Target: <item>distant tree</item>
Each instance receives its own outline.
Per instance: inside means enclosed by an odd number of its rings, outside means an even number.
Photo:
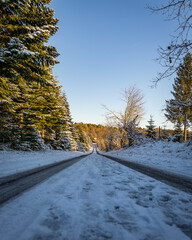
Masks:
[[[167,16],[166,20],[173,21],[177,21],[177,27],[175,32],[175,36],[173,36],[171,42],[167,45],[169,46],[165,48],[159,47],[159,58],[157,59],[161,65],[165,67],[165,71],[159,73],[156,79],[155,78],[155,83],[164,78],[170,77],[173,73],[177,72],[178,67],[181,63],[184,57],[187,53],[192,51],[192,41],[191,37],[192,31],[192,0],[168,0],[164,3],[160,3],[162,5],[153,7],[151,5],[149,8],[152,12],[159,13],[159,12]]]
[[[149,138],[156,139],[156,135],[157,135],[155,128],[157,126],[154,125],[154,121],[152,116],[150,116],[150,120],[148,121],[149,125],[146,126],[147,130],[146,128],[146,137]]]
[[[163,125],[163,127],[161,131],[161,138],[163,139],[167,139],[169,137],[169,133],[167,129],[166,130],[166,125]]]
[[[88,151],[92,145],[91,139],[90,138],[87,132],[86,131],[85,125],[81,124],[75,124],[74,126],[78,136],[77,143],[78,141],[78,150],[81,151]]]
[[[178,120],[175,124],[174,127],[174,134],[182,134],[182,122]]]
[[[137,131],[135,130],[138,125],[139,121],[140,121],[144,114],[144,109],[143,104],[144,106],[144,100],[143,102],[144,97],[140,90],[138,89],[134,86],[133,86],[128,89],[129,90],[125,89],[122,96],[122,101],[125,102],[125,108],[123,112],[116,112],[103,105],[106,110],[107,110],[106,117],[109,120],[113,122],[114,126],[116,126],[120,128],[125,131],[126,135],[126,137],[129,141],[129,145],[133,145],[132,144],[135,140],[137,135]]]
[[[192,119],[192,58],[190,53],[188,53],[185,57],[183,62],[179,67],[177,74],[177,76],[174,81],[172,95],[173,95],[173,99],[169,100],[166,101],[165,116],[168,120],[175,124],[178,122],[182,122],[182,123],[184,127],[184,138],[186,141],[187,135],[187,127],[191,125]]]
[[[79,141],[78,143],[80,147],[79,150],[84,146],[84,150],[86,149],[85,147],[88,143],[88,148],[89,150],[91,145],[92,146],[93,141],[97,143],[98,148],[102,151],[108,151],[121,148],[121,136],[122,130],[116,127],[111,126],[107,125],[104,126],[100,124],[99,125],[93,124],[75,123],[74,126],[78,133],[79,137]]]
[[[116,127],[114,127],[110,125],[106,125],[103,133],[102,136],[104,140],[105,146],[105,151],[110,151],[112,150],[121,148],[121,129],[120,129]]]

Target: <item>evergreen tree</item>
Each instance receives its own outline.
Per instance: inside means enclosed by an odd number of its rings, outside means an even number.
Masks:
[[[182,134],[182,125],[181,121],[177,121],[174,126],[174,134]]]
[[[55,146],[55,148],[57,148],[56,146],[62,147],[62,149],[66,150],[70,150],[74,151],[78,150],[77,142],[78,140],[78,136],[74,128],[71,116],[68,102],[65,94],[61,92],[59,96],[58,94],[57,102],[56,107],[55,105],[54,111],[51,111],[49,120],[52,124],[52,128],[55,133],[55,135],[53,143]]]
[[[47,6],[52,0],[8,0],[6,1],[0,0],[0,81],[0,143],[10,143],[12,147],[18,149],[20,145],[24,149],[39,149],[42,144],[42,138],[45,143],[50,144],[54,149],[77,150],[77,145],[78,135],[75,131],[70,113],[69,106],[65,94],[62,94],[60,86],[53,76],[52,72],[52,68],[57,62],[56,57],[59,55],[54,47],[46,44],[51,36],[55,34],[58,28],[56,25],[58,20],[54,16],[54,11]]]
[[[34,81],[46,82],[42,75],[46,75],[46,70],[43,66],[52,66],[58,61],[54,59],[59,55],[58,54],[55,48],[51,46],[46,46],[45,44],[52,35],[55,34],[58,28],[56,24],[58,20],[54,18],[54,11],[46,6],[52,1],[48,0],[32,0],[34,1],[27,0],[23,1],[17,0],[14,1],[10,0],[6,1],[0,1],[0,19],[1,17],[0,26],[1,52],[0,58],[1,62],[1,68],[0,72],[1,76],[10,78],[19,77],[24,77],[27,82]],[[27,54],[31,57],[26,59]],[[12,52],[8,50],[12,47]]]
[[[78,140],[77,138],[78,146],[78,150],[81,151],[88,151],[90,148],[92,144],[91,140],[87,133],[86,134],[86,129],[84,125],[83,124],[79,124],[77,125],[76,123],[75,128],[75,129],[78,135]]]
[[[177,122],[182,122],[182,123],[184,127],[184,137],[186,141],[187,129],[187,127],[191,124],[192,120],[192,100],[191,102],[192,96],[192,58],[190,53],[189,53],[185,56],[183,64],[181,64],[178,70],[177,75],[177,76],[174,81],[172,94],[174,99],[168,100],[166,102],[165,115],[168,120],[175,124],[177,124]]]
[[[30,101],[30,112],[34,117],[36,127],[40,133],[45,142],[51,145],[55,149],[73,150],[77,150],[77,144],[75,139],[73,135],[73,124],[71,119],[69,107],[66,96],[61,91],[61,86],[59,86],[56,80],[52,77],[49,81],[50,81],[51,85],[44,85],[42,86],[37,83],[31,85]]]
[[[154,139],[156,139],[156,134],[157,134],[155,130],[154,120],[153,120],[152,116],[150,116],[150,120],[148,121],[149,125],[145,126],[147,127],[146,133],[146,137]]]
[[[161,132],[161,138],[163,139],[167,139],[169,136],[168,132],[166,128],[166,125],[164,125]]]
[[[78,147],[77,142],[78,138],[77,134],[73,125],[72,119],[69,107],[68,101],[66,101],[68,100],[64,101],[64,105],[66,109],[66,115],[67,117],[65,121],[66,121],[66,131],[67,129],[66,133],[68,134],[67,136],[70,142],[70,147],[72,151],[77,151],[78,149]]]
[[[7,142],[11,142],[13,146],[21,138],[21,119],[23,122],[24,114],[28,119],[28,135],[31,128],[31,138],[34,132],[32,116],[30,116],[30,110],[31,106],[30,97],[31,92],[30,91],[31,84],[39,83],[42,85],[51,85],[51,83],[47,80],[51,78],[50,66],[51,67],[58,61],[54,59],[59,55],[54,47],[45,45],[51,35],[52,36],[56,32],[58,28],[56,24],[58,20],[54,18],[54,11],[46,6],[52,1],[48,0],[32,0],[14,0],[16,1],[9,0],[5,1],[0,1],[0,114],[0,141],[4,143]]]
[[[22,109],[23,103],[26,99],[26,95],[25,97],[27,87],[25,79],[18,74],[17,68],[22,68],[19,60],[27,60],[32,55],[28,50],[27,52],[21,41],[16,38],[12,38],[8,44],[7,43],[7,48],[0,48],[0,111],[1,115],[0,120],[0,130],[1,142],[5,142],[10,141],[13,131],[16,131],[18,119],[19,113],[15,110]]]

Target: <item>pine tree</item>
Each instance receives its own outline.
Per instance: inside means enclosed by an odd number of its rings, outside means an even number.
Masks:
[[[174,134],[178,135],[182,134],[182,125],[181,121],[177,121],[174,126]]]
[[[52,0],[9,0],[5,1],[0,1],[0,78],[0,143],[10,143],[12,147],[18,149],[20,145],[24,149],[39,149],[42,144],[42,140],[47,143],[55,149],[73,150],[77,150],[78,135],[74,128],[66,96],[61,91],[61,86],[59,86],[52,73],[52,68],[57,62],[56,57],[59,55],[53,46],[48,46],[47,43],[50,37],[55,34],[58,29],[57,24],[58,19],[54,18],[54,11],[47,6]]]
[[[156,139],[156,134],[157,134],[155,130],[155,126],[154,123],[153,118],[154,117],[150,116],[150,120],[148,121],[149,125],[145,126],[147,127],[146,134],[147,132],[146,137],[154,139]]]
[[[74,151],[78,150],[77,141],[78,137],[75,131],[72,120],[71,116],[68,102],[65,94],[63,93],[64,94],[60,95],[60,99],[58,103],[58,107],[56,107],[56,113],[55,117],[59,117],[57,121],[56,122],[55,127],[53,128],[58,136],[59,142],[61,142],[65,141],[65,146],[63,142],[63,146],[63,149],[67,150],[71,150]]]
[[[31,84],[30,91],[30,98],[29,100],[30,104],[29,108],[30,113],[34,116],[35,125],[45,142],[46,143],[51,145],[55,149],[73,150],[77,150],[77,145],[76,141],[73,136],[73,124],[71,119],[69,107],[66,96],[61,91],[61,86],[59,86],[57,81],[52,77],[49,80],[52,86],[46,85],[41,86],[40,84],[36,83]]]
[[[167,139],[169,136],[168,131],[166,129],[166,125],[164,125],[161,132],[161,138],[163,139]]]
[[[177,76],[174,81],[172,94],[174,99],[168,100],[166,102],[165,115],[168,120],[175,124],[178,122],[182,122],[182,123],[184,127],[184,139],[186,140],[187,131],[187,127],[191,124],[192,120],[192,67],[192,58],[190,53],[188,53],[185,57],[183,62],[180,66],[177,73]]]
[[[27,60],[32,54],[28,51],[24,51],[26,50],[24,46],[21,41],[16,38],[12,38],[8,44],[7,43],[7,48],[0,48],[0,111],[1,115],[0,120],[0,134],[1,138],[0,141],[4,143],[11,140],[11,136],[16,130],[19,126],[16,125],[18,116],[15,114],[19,114],[15,109],[22,109],[22,104],[24,101],[27,86],[24,78],[18,73],[17,68],[22,68],[19,60]]]
[[[70,147],[72,151],[77,151],[78,149],[77,141],[77,137],[76,132],[74,128],[72,119],[70,111],[69,105],[67,100],[65,100],[64,105],[66,109],[66,114],[67,112],[66,117],[67,115],[66,121],[66,125],[68,132],[67,130],[69,140],[70,142]]]
[[[75,129],[77,133],[78,137],[77,141],[78,145],[78,150],[81,151],[88,151],[90,149],[91,145],[92,145],[91,140],[87,133],[86,134],[86,129],[84,125],[82,124],[75,124]]]
[[[35,132],[37,135],[37,131],[33,128],[33,116],[31,114],[31,104],[30,100],[33,93],[30,90],[31,85],[38,84],[40,89],[43,85],[53,87],[49,81],[52,77],[50,69],[54,64],[58,62],[55,58],[59,55],[54,47],[45,45],[51,35],[55,34],[58,28],[56,25],[58,20],[54,18],[54,11],[47,6],[52,1],[48,0],[33,0],[35,1],[27,0],[8,0],[6,1],[0,1],[0,83],[0,142],[10,142],[14,145],[23,138],[21,123],[21,119],[25,121],[24,114],[27,119],[28,131],[26,138],[28,136],[31,128],[31,141]],[[43,119],[43,113],[39,114]]]
[[[32,0],[34,1],[26,0],[14,0],[16,1],[9,0],[5,1],[0,1],[0,16],[1,20],[0,25],[1,53],[0,57],[1,63],[1,70],[0,72],[1,76],[12,78],[17,76],[24,77],[26,81],[35,81],[46,82],[42,75],[46,74],[46,70],[43,66],[52,66],[59,61],[55,60],[58,54],[55,48],[51,46],[46,46],[45,44],[51,36],[55,34],[58,28],[56,25],[58,20],[54,18],[54,11],[46,6],[52,1],[50,0]],[[9,48],[13,48],[10,54]],[[31,57],[26,59],[27,54]]]

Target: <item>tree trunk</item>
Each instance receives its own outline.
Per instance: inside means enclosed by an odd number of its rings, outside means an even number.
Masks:
[[[42,137],[44,140],[44,125],[42,128]]]
[[[185,122],[184,125],[184,141],[187,141],[187,127]]]

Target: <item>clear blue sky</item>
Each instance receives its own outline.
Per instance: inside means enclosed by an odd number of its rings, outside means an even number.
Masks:
[[[157,126],[162,125],[165,120],[163,116],[162,109],[165,103],[165,99],[171,99],[172,80],[162,80],[156,89],[151,89],[151,81],[160,69],[160,65],[153,60],[158,56],[157,47],[167,45],[175,28],[174,23],[165,21],[162,15],[153,14],[146,8],[147,4],[160,3],[160,1],[148,0],[129,1],[127,0],[53,0],[50,6],[55,10],[55,15],[59,20],[59,31],[50,39],[49,44],[55,46],[61,55],[58,59],[61,63],[54,67],[54,75],[58,77],[59,82],[63,87],[68,99],[72,116],[74,122],[95,123],[97,124],[105,122],[105,111],[101,104],[105,104],[110,108],[117,111],[123,108],[123,103],[120,98],[122,90],[134,84],[142,90],[145,97],[145,108],[146,114],[141,124],[144,127],[152,114]],[[172,126],[167,123],[167,127]]]

